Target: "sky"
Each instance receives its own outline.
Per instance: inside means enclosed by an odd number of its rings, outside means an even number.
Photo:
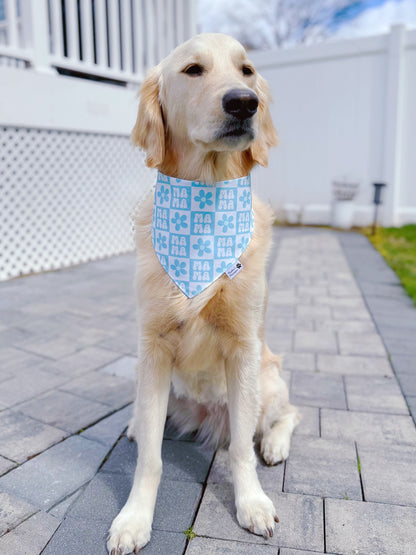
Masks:
[[[201,32],[224,32],[232,35],[249,48],[264,49],[295,46],[302,43],[308,44],[324,40],[335,40],[386,33],[393,24],[404,23],[409,27],[416,27],[416,0],[207,0],[198,0],[198,19]]]

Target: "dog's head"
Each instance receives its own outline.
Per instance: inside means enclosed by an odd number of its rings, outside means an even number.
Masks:
[[[243,46],[233,38],[222,34],[200,34],[179,46],[157,66],[152,69],[141,87],[138,117],[132,133],[132,141],[147,151],[147,165],[151,167],[161,167],[172,145],[176,143],[188,144],[204,153],[234,151],[244,152],[251,163],[267,164],[269,147],[276,144],[277,138],[268,106],[270,100],[268,84],[256,71],[253,65],[248,59]]]

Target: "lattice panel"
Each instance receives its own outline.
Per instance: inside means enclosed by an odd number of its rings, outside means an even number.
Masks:
[[[143,155],[131,146],[128,137],[122,136],[39,129],[0,127],[0,281],[20,275],[65,267],[84,262],[126,252],[133,249],[133,240],[131,214],[144,194],[149,191],[154,182],[154,172],[145,167]]]

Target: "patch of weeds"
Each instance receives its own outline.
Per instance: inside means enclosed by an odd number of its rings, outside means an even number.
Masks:
[[[183,532],[186,537],[189,541],[193,540],[196,536],[196,534],[193,530],[193,526],[192,526],[187,529],[187,530]]]
[[[348,497],[347,492],[345,492],[344,498],[345,500],[349,500],[349,495]]]

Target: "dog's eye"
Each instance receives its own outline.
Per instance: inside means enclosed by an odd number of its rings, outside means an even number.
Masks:
[[[252,75],[254,74],[254,70],[251,67],[247,66],[243,66],[242,68],[242,72],[243,74],[249,76],[247,75]]]
[[[204,69],[201,65],[197,64],[191,64],[184,69],[183,72],[184,73],[190,76],[200,76],[204,73]]]

